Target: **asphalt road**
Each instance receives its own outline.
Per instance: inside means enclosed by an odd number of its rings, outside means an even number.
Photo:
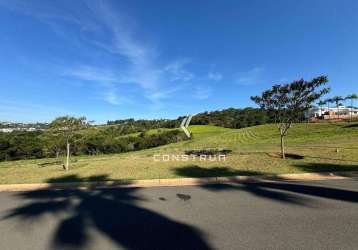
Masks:
[[[53,191],[7,192],[0,193],[0,249],[102,249],[251,249],[358,249],[358,180],[341,180],[337,181],[321,181],[286,183],[265,183],[229,185],[217,185],[190,187],[167,187],[155,188],[79,191]]]

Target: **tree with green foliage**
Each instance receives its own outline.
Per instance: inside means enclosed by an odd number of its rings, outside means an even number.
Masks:
[[[339,120],[340,118],[340,107],[341,103],[339,103],[345,99],[341,96],[336,96],[332,98],[332,100],[336,105],[338,117]]]
[[[66,145],[66,162],[64,166],[65,170],[69,170],[70,147],[71,143],[75,142],[74,141],[74,138],[78,131],[88,127],[89,124],[84,116],[79,118],[67,116],[62,116],[64,117],[59,117],[57,118],[49,124],[50,129],[49,131],[53,133],[55,135],[62,138],[65,141]]]
[[[318,100],[320,101],[316,104],[320,107],[320,113],[322,117],[323,104],[324,106],[326,103],[326,101],[322,100]]]
[[[41,135],[41,139],[43,143],[44,150],[46,153],[46,155],[57,158],[59,158],[60,154],[60,153],[64,151],[65,144],[65,139],[58,134],[54,133],[50,130],[47,132],[46,132]]]
[[[275,116],[275,122],[279,130],[281,146],[281,155],[284,160],[285,158],[285,148],[284,139],[292,125],[292,123],[299,121],[303,114],[311,108],[313,103],[329,92],[329,88],[323,86],[328,82],[328,78],[325,76],[320,76],[309,81],[301,80],[295,81],[289,84],[281,85],[275,85],[270,89],[263,92],[261,96],[252,96],[251,99],[263,109],[273,112]]]
[[[350,108],[350,121],[352,121],[352,116],[353,104],[353,100],[354,100],[358,99],[358,95],[356,94],[350,94],[352,95],[347,95],[349,96],[345,97],[346,100],[350,100],[351,103]]]
[[[332,98],[329,98],[324,101],[327,103],[327,106],[329,114],[329,119],[331,119],[330,104],[334,102]]]

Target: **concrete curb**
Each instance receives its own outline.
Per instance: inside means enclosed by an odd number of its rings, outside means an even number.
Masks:
[[[349,179],[358,178],[358,171],[352,171],[348,172],[330,172],[314,173],[292,174],[265,175],[249,176],[214,177],[202,178],[187,178],[165,179],[137,180],[125,181],[127,180],[111,181],[87,182],[59,183],[46,183],[24,184],[4,184],[0,185],[0,192],[7,191],[20,191],[43,190],[53,190],[76,189],[88,189],[121,188],[139,187],[143,188],[150,187],[179,186],[206,185],[204,184],[216,184],[233,183],[248,182],[291,181],[300,181],[323,180],[328,180]]]

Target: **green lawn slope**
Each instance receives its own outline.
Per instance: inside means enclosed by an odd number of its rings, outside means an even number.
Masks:
[[[6,162],[0,162],[0,183],[34,183],[56,181],[72,181],[79,178],[83,180],[96,179],[116,180],[123,179],[129,180],[137,179],[196,177],[266,174],[293,173],[329,171],[343,171],[358,170],[358,123],[318,123],[316,124],[296,124],[290,129],[286,140],[288,153],[294,156],[285,160],[281,159],[277,156],[279,152],[279,140],[278,131],[275,125],[263,125],[241,129],[230,129],[219,127],[203,125],[190,126],[189,130],[194,134],[191,140],[135,152],[111,155],[73,157],[71,171],[65,172],[60,164],[56,164],[54,159],[29,160]],[[212,148],[228,149],[233,151],[227,156],[225,161],[201,161],[197,159],[192,159],[185,161],[164,161],[160,156],[167,155],[183,155],[185,150],[200,149],[210,149]]]

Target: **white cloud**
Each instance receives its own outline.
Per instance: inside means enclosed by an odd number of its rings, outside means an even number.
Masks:
[[[173,88],[170,88],[160,89],[154,92],[149,93],[146,97],[150,100],[156,102],[158,102],[163,99],[167,99],[169,98],[175,93],[181,90],[186,86],[182,85],[181,86],[177,86]]]
[[[102,2],[99,5],[90,7],[105,25],[108,30],[112,33],[112,44],[97,43],[98,46],[113,54],[126,58],[129,63],[129,68],[125,73],[124,81],[139,84],[145,91],[144,96],[150,100],[157,103],[159,99],[165,99],[175,93],[182,85],[191,80],[196,76],[185,67],[192,61],[186,58],[176,59],[164,65],[159,62],[159,53],[156,47],[145,40],[139,39],[132,24],[134,21],[130,18],[124,16],[122,12],[115,11],[107,4]],[[177,86],[173,89],[169,82],[175,82]]]
[[[85,52],[91,51],[93,55],[105,52],[117,58],[119,62],[117,66],[105,64],[83,63],[83,65],[70,68],[59,74],[77,79],[92,82],[102,88],[101,92],[93,94],[101,96],[103,100],[114,105],[122,104],[125,99],[117,88],[119,84],[129,83],[138,85],[143,91],[138,94],[157,104],[159,100],[166,99],[174,94],[173,87],[174,82],[178,89],[187,82],[194,79],[195,75],[186,68],[191,61],[187,59],[176,59],[164,62],[160,60],[157,48],[149,41],[145,39],[135,25],[135,20],[125,15],[124,11],[119,10],[111,5],[111,1],[84,1],[84,8],[74,8],[70,7],[65,9],[55,3],[45,3],[27,4],[26,2],[14,0],[15,1],[5,5],[15,10],[34,17],[50,27],[53,31],[69,41],[79,49],[86,48]],[[71,24],[71,29],[63,25]],[[81,64],[81,57],[77,60]],[[105,34],[106,40],[102,39]]]
[[[262,78],[263,68],[261,67],[255,67],[250,70],[246,72],[243,72],[239,73],[236,82],[240,85],[253,85],[258,84],[261,82]]]
[[[222,74],[221,74],[218,72],[209,72],[208,74],[208,78],[211,80],[217,81],[221,81],[223,77]]]
[[[85,12],[83,8],[66,8],[66,9],[61,6],[62,2],[50,1],[52,2],[45,3],[42,1],[32,1],[13,0],[9,1],[0,1],[0,6],[4,7],[10,10],[20,12],[24,14],[32,17],[36,19],[51,28],[58,36],[76,43],[79,41],[73,36],[72,37],[59,21],[68,24],[74,25],[79,28],[83,31],[96,30],[99,28],[95,21],[93,20],[92,16]]]
[[[110,92],[106,93],[106,94],[104,99],[109,103],[115,105],[119,105],[121,103],[117,95],[113,92]]]
[[[101,49],[106,48],[107,51],[111,53],[125,58],[129,64],[129,68],[126,72],[128,80],[138,84],[145,89],[153,89],[157,88],[159,84],[161,71],[157,67],[155,62],[158,53],[154,47],[137,38],[131,25],[134,21],[127,17],[124,17],[123,13],[116,11],[110,6],[108,2],[98,2],[88,1],[87,4],[89,8],[93,11],[94,15],[104,28],[106,30],[110,32],[111,35],[110,44],[103,44],[102,42],[94,41]]]
[[[203,87],[204,86],[198,86],[195,88],[194,97],[195,98],[199,100],[203,100],[207,99],[211,96],[212,92],[212,88],[207,86]]]
[[[93,2],[88,2],[89,8],[97,15],[95,15],[112,35],[112,41],[108,44],[103,44],[102,42],[94,41],[97,47],[104,49],[111,54],[120,56],[125,58],[129,64],[125,72],[122,71],[121,83],[125,82],[139,84],[144,90],[143,96],[152,102],[156,106],[160,106],[159,102],[164,99],[167,99],[182,87],[182,85],[194,78],[194,74],[184,68],[190,63],[190,59],[178,59],[163,65],[159,61],[159,53],[156,48],[147,41],[138,38],[136,30],[133,26],[134,21],[128,17],[125,17],[122,12],[114,11],[108,4],[103,2],[93,5]],[[176,82],[175,88],[168,82]]]
[[[117,84],[122,82],[122,80],[119,76],[114,74],[111,70],[98,68],[93,66],[81,65],[82,66],[75,67],[64,71],[63,76],[70,77],[78,79],[82,81],[87,81],[92,82],[101,87],[100,93],[96,93],[99,97],[99,98],[113,105],[119,105],[126,102],[126,98],[120,96],[117,92],[117,87],[116,89]]]
[[[64,76],[68,76],[77,78],[81,80],[91,81],[100,82],[117,82],[119,81],[118,77],[115,76],[114,73],[108,70],[101,69],[96,67],[84,65],[81,65],[81,66],[66,70],[63,74]]]
[[[112,87],[108,87],[104,93],[103,93],[102,97],[103,97],[102,99],[108,103],[114,105],[120,105],[124,103],[131,103],[131,102],[128,98],[121,96],[118,94],[116,89]]]
[[[194,78],[194,74],[185,69],[184,66],[190,63],[190,59],[180,59],[175,61],[174,61],[169,64],[166,66],[165,66],[164,70],[169,76],[167,77],[171,80],[169,81],[179,81],[186,82],[191,80]]]

